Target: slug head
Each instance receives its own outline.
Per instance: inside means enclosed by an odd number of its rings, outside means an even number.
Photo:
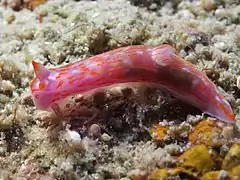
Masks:
[[[214,116],[223,121],[227,123],[229,123],[234,124],[235,122],[235,117],[231,107],[228,101],[220,94],[220,93],[216,95],[214,99],[214,103],[216,107],[214,108],[213,115]]]
[[[34,103],[37,108],[41,110],[47,110],[50,104],[52,98],[51,94],[53,94],[49,92],[49,86],[48,88],[49,83],[49,79],[48,78],[51,72],[41,64],[33,60],[32,63],[36,76],[34,79],[31,84],[31,90]]]

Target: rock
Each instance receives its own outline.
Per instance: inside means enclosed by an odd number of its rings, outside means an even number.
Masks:
[[[105,133],[103,133],[101,137],[101,140],[107,142],[111,140],[112,138],[112,137]]]

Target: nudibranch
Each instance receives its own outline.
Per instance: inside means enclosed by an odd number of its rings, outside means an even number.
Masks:
[[[152,85],[166,90],[177,98],[190,104],[198,108],[203,112],[227,123],[235,123],[235,117],[231,107],[228,102],[218,90],[214,83],[196,66],[184,60],[175,54],[175,49],[169,45],[150,46],[142,45],[131,46],[123,47],[113,50],[70,64],[61,67],[50,69],[45,68],[42,64],[32,61],[36,77],[32,82],[31,86],[31,90],[35,105],[40,110],[51,111],[53,106],[65,98],[75,94],[81,94],[96,89],[123,83],[142,83]]]

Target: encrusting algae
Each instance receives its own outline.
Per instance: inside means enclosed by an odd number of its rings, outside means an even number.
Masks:
[[[240,144],[233,144],[232,146],[225,157],[223,161],[222,168],[222,169],[226,170],[230,170],[239,165],[240,163]]]
[[[218,147],[226,143],[224,140],[226,140],[225,138],[221,136],[222,130],[222,128],[217,127],[217,125],[216,121],[208,120],[202,120],[195,126],[189,136],[189,141],[193,144],[205,144],[208,146]]]
[[[203,145],[196,145],[191,148],[178,157],[178,166],[179,166],[194,172],[204,174],[204,173],[209,171],[213,168],[214,164],[213,159],[212,161],[211,155],[207,146]]]
[[[211,171],[215,169],[216,169],[216,163],[218,163],[214,154],[211,149],[210,149],[205,145],[195,145],[181,155],[177,158],[177,167],[173,168],[168,168],[156,170],[151,173],[148,177],[148,180],[167,180],[167,179],[175,177],[175,178],[179,177],[193,179],[201,179],[198,177],[202,177],[203,180],[218,180],[219,178],[236,180],[240,178],[239,169],[239,162],[240,161],[236,160],[236,157],[232,157],[233,164],[227,165],[229,168],[228,170],[223,167],[219,170]],[[228,159],[229,155],[228,153],[221,165],[224,166],[226,163],[226,158]],[[239,146],[239,144],[234,144],[232,150],[235,154],[235,148]],[[231,150],[228,152],[231,153]],[[216,155],[219,156],[221,155]]]

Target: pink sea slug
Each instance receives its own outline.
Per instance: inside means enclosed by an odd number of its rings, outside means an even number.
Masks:
[[[205,113],[225,122],[230,123],[235,123],[235,118],[230,105],[205,74],[194,65],[182,59],[174,53],[175,49],[169,45],[151,46],[137,45],[133,46],[124,47],[109,51],[72,64],[65,65],[65,66],[53,69],[46,69],[42,64],[32,61],[33,66],[37,77],[32,81],[31,88],[32,94],[36,107],[40,110],[51,111],[54,104],[58,104],[63,99],[72,95],[84,93],[96,89],[122,83],[143,83],[165,89],[177,98],[190,104],[198,108]]]

